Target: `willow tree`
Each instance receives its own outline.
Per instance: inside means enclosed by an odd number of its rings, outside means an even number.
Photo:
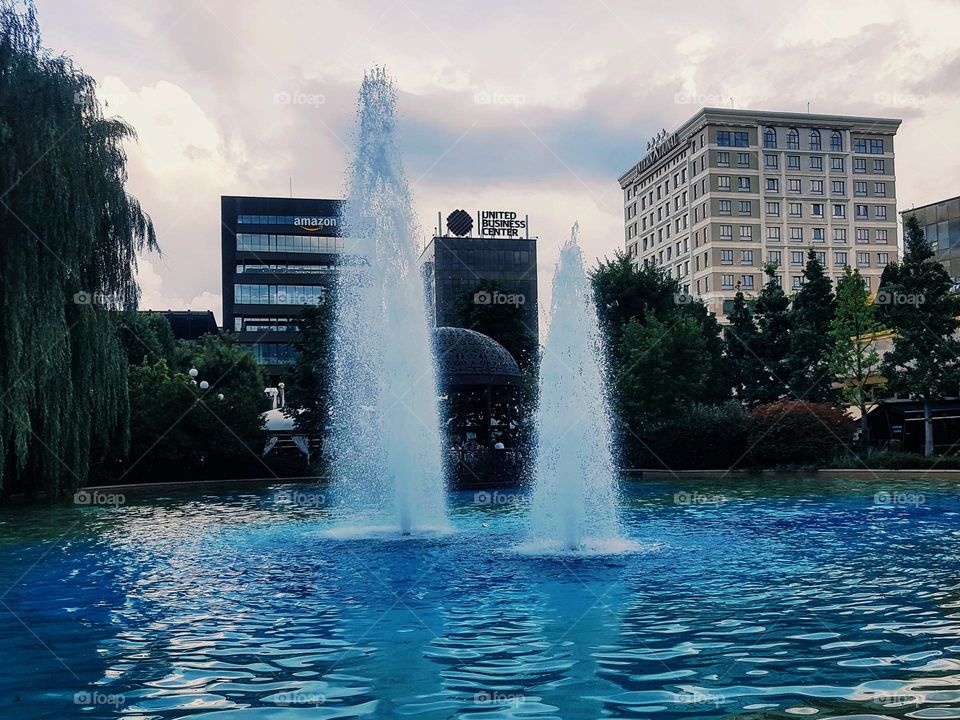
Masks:
[[[33,3],[0,0],[0,299],[0,481],[3,493],[43,491],[60,494],[86,481],[91,466],[109,447],[126,442],[128,407],[126,357],[116,337],[114,311],[135,308],[139,294],[134,275],[137,252],[156,248],[153,226],[135,199],[125,193],[126,159],[122,144],[134,132],[120,120],[104,118],[96,99],[94,81],[66,58],[43,49]]]

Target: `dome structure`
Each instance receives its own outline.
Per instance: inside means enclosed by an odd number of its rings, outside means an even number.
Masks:
[[[470,329],[451,327],[439,327],[434,330],[434,345],[441,384],[449,386],[480,385],[500,385],[517,386],[521,385],[521,372],[515,360],[506,348],[488,336]]]

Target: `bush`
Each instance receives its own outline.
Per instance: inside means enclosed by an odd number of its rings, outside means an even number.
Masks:
[[[750,449],[747,461],[752,467],[771,468],[787,466],[804,466],[827,467],[842,451],[853,452],[853,423],[841,408],[826,404],[797,401],[779,401],[757,407],[750,413],[748,445]]]
[[[934,469],[939,470],[960,469],[960,457],[953,455],[934,455],[928,457],[920,454],[892,451],[879,451],[865,455],[861,453],[844,455],[833,464],[834,468],[859,470],[868,469]]]
[[[641,448],[643,468],[665,468],[673,470],[704,469],[726,469],[734,467],[742,462],[748,446],[749,417],[739,404],[731,401],[717,406],[694,404],[652,431],[645,440],[648,448]]]

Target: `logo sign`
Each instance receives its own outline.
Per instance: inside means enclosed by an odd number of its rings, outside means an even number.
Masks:
[[[526,218],[520,218],[516,212],[506,211],[481,211],[479,221],[479,233],[480,237],[513,238],[520,237],[521,232],[526,230],[527,222]]]
[[[293,225],[309,232],[317,232],[323,229],[336,229],[338,225],[338,218],[334,217],[300,216],[296,216],[293,220]]]
[[[679,133],[676,132],[672,134],[663,136],[659,138],[645,157],[639,163],[639,171],[642,172],[658,161],[679,145]]]
[[[446,224],[449,231],[455,235],[460,237],[468,235],[473,228],[473,220],[470,214],[460,208],[452,212],[447,218]]]

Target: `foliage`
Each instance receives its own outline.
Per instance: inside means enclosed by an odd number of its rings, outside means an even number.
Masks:
[[[161,359],[172,365],[175,361],[175,353],[176,341],[168,320],[160,312],[125,312],[119,316],[117,330],[120,342],[126,353],[128,363],[132,365],[143,364],[157,364]]]
[[[914,453],[895,451],[881,451],[876,452],[841,455],[831,466],[837,468],[857,470],[897,469],[918,469],[953,470],[960,469],[960,457],[953,455],[934,455],[926,456]]]
[[[719,405],[694,404],[672,416],[648,435],[639,466],[647,468],[664,468],[675,470],[733,468],[742,463],[746,452],[750,418],[739,403],[730,401]]]
[[[841,396],[859,408],[861,416],[861,442],[865,448],[869,445],[868,425],[866,421],[867,387],[871,380],[878,376],[880,357],[875,346],[875,335],[882,330],[860,273],[847,267],[843,277],[837,282],[836,299],[836,311],[831,323],[828,337],[832,346],[829,359],[831,373],[841,385]]]
[[[764,369],[757,381],[755,397],[744,398],[748,404],[767,403],[776,401],[788,393],[786,360],[790,347],[791,318],[789,312],[789,300],[784,293],[775,273],[776,267],[771,265],[766,268],[768,280],[754,301],[753,309],[758,328],[757,347],[757,355]]]
[[[523,372],[536,367],[538,360],[537,336],[527,319],[527,312],[521,305],[504,303],[475,303],[475,296],[480,293],[492,294],[507,292],[493,280],[481,279],[472,291],[464,293],[456,300],[454,308],[458,326],[479,332],[492,338],[508,350]]]
[[[813,402],[827,402],[836,395],[831,387],[833,378],[829,362],[832,346],[829,332],[835,312],[835,301],[831,281],[827,276],[814,250],[810,248],[803,274],[805,281],[793,299],[790,315],[789,349],[784,361],[784,367],[791,396]]]
[[[328,299],[323,304],[304,307],[298,320],[300,334],[295,344],[297,358],[284,376],[286,405],[290,412],[294,412],[294,419],[297,429],[313,437],[323,437],[330,408],[330,375],[333,365],[332,353],[334,320],[332,310],[334,303]]]
[[[43,50],[33,4],[0,0],[0,223],[0,296],[0,385],[4,393],[0,407],[0,485],[4,494],[46,492],[61,494],[88,481],[89,469],[112,448],[122,448],[126,441],[128,407],[126,354],[116,336],[114,316],[105,309],[136,308],[135,257],[144,249],[157,249],[153,226],[135,199],[125,193],[126,159],[122,143],[133,136],[132,129],[119,120],[104,118],[95,95],[95,83],[68,59]]]
[[[729,323],[724,329],[724,338],[727,378],[726,385],[732,389],[736,397],[748,405],[756,404],[761,394],[762,381],[767,375],[759,355],[760,349],[759,335],[751,307],[747,302],[743,293],[738,289],[728,319]]]
[[[826,466],[843,450],[850,451],[852,443],[852,425],[843,410],[832,405],[790,400],[784,400],[756,407],[750,414],[749,452],[747,462],[754,467],[773,467],[787,465],[803,465]]]

